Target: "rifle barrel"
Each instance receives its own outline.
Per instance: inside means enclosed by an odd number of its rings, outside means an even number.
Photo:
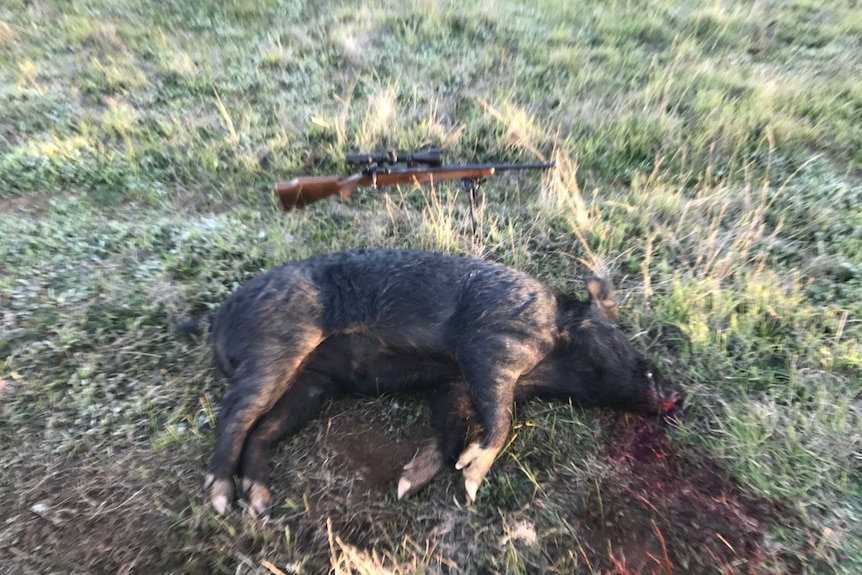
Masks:
[[[549,169],[555,167],[555,163],[517,163],[513,164],[495,164],[479,165],[482,167],[494,167],[496,171],[498,171],[528,169]],[[479,167],[477,166],[466,166],[469,167]]]
[[[555,163],[521,163],[517,164],[478,164],[454,165],[427,167],[418,167],[392,168],[388,170],[391,174],[406,173],[445,173],[454,171],[475,170],[482,170],[493,169],[498,172],[500,171],[528,169],[549,169],[555,167]]]

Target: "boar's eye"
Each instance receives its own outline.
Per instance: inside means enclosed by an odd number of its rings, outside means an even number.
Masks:
[[[646,374],[645,374],[648,379],[653,380],[653,374],[651,371],[647,371]]]

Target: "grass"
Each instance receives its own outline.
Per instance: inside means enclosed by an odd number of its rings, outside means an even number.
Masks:
[[[396,2],[188,1],[93,0],[76,2],[12,0],[0,8],[0,503],[8,520],[0,527],[0,561],[18,572],[233,572],[435,573],[439,572],[678,573],[855,573],[862,570],[862,348],[862,87],[862,17],[853,2],[592,2]],[[396,504],[392,491],[398,469],[426,433],[420,404],[399,398],[336,401],[307,429],[281,446],[271,462],[278,501],[273,521],[261,526],[239,515],[218,519],[204,505],[200,487],[225,382],[213,371],[207,346],[183,340],[170,328],[175,319],[208,313],[242,282],[284,261],[342,247],[408,246],[484,257],[516,266],[568,292],[580,292],[587,268],[602,270],[616,283],[626,330],[687,393],[687,416],[661,436],[650,436],[640,420],[540,401],[519,407],[512,438],[471,509],[456,505],[457,474],[445,473],[416,499]],[[508,174],[488,182],[480,234],[472,236],[467,202],[456,185],[357,192],[349,203],[323,202],[287,215],[277,211],[271,183],[300,175],[342,173],[344,152],[442,146],[449,162],[555,160],[559,167],[548,175]],[[372,482],[351,445],[392,452],[391,470]]]

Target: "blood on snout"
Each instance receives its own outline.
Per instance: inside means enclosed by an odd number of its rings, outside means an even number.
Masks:
[[[649,399],[649,403],[656,412],[660,415],[665,415],[675,409],[682,398],[681,394],[675,391],[664,397],[659,397],[659,396],[654,389],[647,389],[647,395]]]
[[[662,403],[662,414],[668,414],[677,408],[682,399],[682,395],[677,392],[672,392],[667,400]]]

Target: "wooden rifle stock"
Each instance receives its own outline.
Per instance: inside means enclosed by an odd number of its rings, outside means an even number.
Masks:
[[[342,182],[351,179],[338,176],[323,176],[319,177],[303,177],[295,178],[287,182],[280,182],[275,185],[284,210],[288,210],[301,207],[337,194],[344,199],[349,198],[354,188],[342,186]]]
[[[343,199],[348,199],[356,187],[384,186],[406,184],[419,184],[435,180],[478,179],[490,177],[496,172],[494,166],[462,167],[431,167],[396,169],[389,172],[380,171],[374,176],[361,172],[345,178],[338,176],[306,177],[295,178],[287,182],[276,183],[276,190],[284,210],[299,208],[337,194]]]

